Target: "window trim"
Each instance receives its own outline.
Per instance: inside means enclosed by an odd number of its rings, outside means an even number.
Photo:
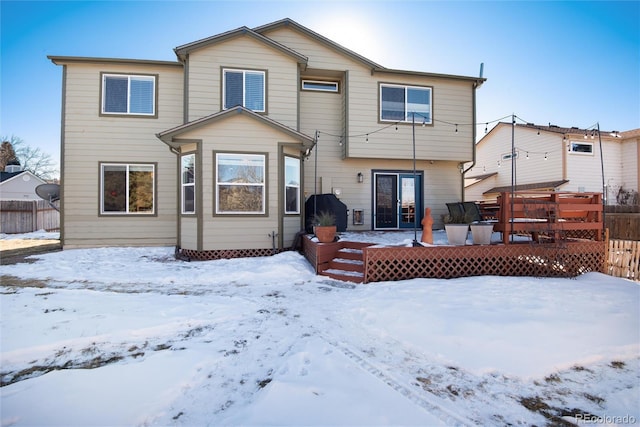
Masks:
[[[130,73],[111,72],[100,72],[100,85],[99,108],[99,116],[104,117],[124,117],[147,118],[158,118],[158,94],[159,74]],[[106,78],[111,76],[116,77],[128,77],[128,94],[130,91],[130,87],[131,77],[141,77],[146,79],[149,78],[153,79],[153,88],[152,105],[153,113],[149,114],[150,113],[109,112],[105,111],[105,90]],[[131,109],[129,101],[127,104],[127,110]]]
[[[242,106],[246,108],[246,73],[260,73],[263,77],[263,86],[262,90],[263,94],[263,110],[257,110],[249,109],[254,112],[261,114],[266,114],[268,109],[267,106],[267,70],[243,68],[225,67],[221,67],[221,106],[221,110],[228,110],[238,106],[236,105],[227,107],[225,104],[226,96],[226,77],[225,79],[226,72],[241,72],[243,76],[243,99]]]
[[[428,90],[429,94],[429,120],[425,120],[423,114],[416,118],[416,122],[422,124],[429,125],[433,125],[433,86],[426,86],[391,83],[379,82],[379,88],[378,92],[379,96],[379,101],[378,118],[379,122],[390,123],[412,123],[412,118],[407,107],[407,90],[411,89]],[[382,91],[383,87],[389,87],[404,88],[405,93],[404,110],[404,120],[386,119],[382,118],[383,110],[383,106]]]
[[[157,162],[148,163],[140,162],[99,162],[99,169],[98,167],[99,178],[98,215],[102,217],[144,217],[157,216]],[[129,166],[148,166],[152,167],[153,180],[152,183],[152,211],[139,213],[128,211],[129,207],[129,187],[128,183],[129,177]],[[123,212],[114,212],[104,211],[104,166],[126,166],[127,198],[126,196],[127,202],[126,207],[127,211]]]
[[[284,215],[301,215],[301,197],[302,163],[300,158],[294,156],[288,155],[284,155],[283,166],[283,176],[284,186],[283,184],[284,195],[283,199],[284,205]],[[293,185],[288,185],[286,178],[287,159],[295,160],[297,162],[298,184],[297,186]],[[287,188],[296,188],[297,190],[296,211],[287,211]]]
[[[313,79],[303,79],[301,82],[301,90],[306,91],[326,92],[331,93],[339,93],[339,82],[337,81],[311,80]],[[326,86],[326,88],[316,87],[306,87],[305,84],[309,84],[322,85]],[[331,86],[336,86],[333,88],[329,87]]]
[[[185,153],[180,156],[180,176],[181,196],[180,200],[181,208],[181,215],[192,215],[196,214],[197,205],[196,188],[196,153],[192,152],[193,153]],[[183,167],[184,169],[183,159],[190,156],[193,156],[193,182],[189,183],[184,183],[184,174]],[[193,187],[193,211],[185,211],[185,187]]]
[[[594,144],[593,142],[571,141],[569,143],[569,150],[568,150],[570,154],[586,156],[593,156],[594,154]],[[579,146],[587,146],[591,147],[589,152],[579,151],[574,150],[574,145]]]
[[[254,217],[261,216],[268,217],[268,203],[269,199],[268,194],[268,152],[255,152],[233,151],[224,150],[226,151],[213,151],[214,172],[213,176],[214,192],[214,198],[213,202],[214,206],[213,212],[213,216],[245,217]],[[219,184],[227,185],[230,183],[220,183],[218,179],[218,160],[220,155],[249,156],[258,156],[262,157],[263,163],[263,180],[262,184],[240,184],[244,185],[259,186],[263,188],[262,197],[262,211],[249,212],[243,211],[220,211],[219,194]]]

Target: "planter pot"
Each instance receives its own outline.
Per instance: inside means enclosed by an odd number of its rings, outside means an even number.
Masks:
[[[337,230],[337,226],[314,226],[314,232],[320,243],[330,243],[334,241]]]
[[[474,244],[486,245],[491,244],[491,239],[493,231],[493,224],[471,224],[470,229],[471,227],[472,238]]]
[[[469,224],[445,224],[445,228],[447,236],[448,241],[450,245],[465,245],[468,233],[469,228]]]

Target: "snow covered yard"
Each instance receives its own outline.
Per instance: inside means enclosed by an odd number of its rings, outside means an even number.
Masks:
[[[479,277],[447,280],[421,279],[354,286],[315,275],[305,259],[297,253],[284,253],[273,257],[184,263],[173,258],[173,248],[112,248],[55,252],[30,258],[35,262],[2,266],[1,307],[0,408],[2,426],[43,425],[149,425],[563,425],[639,425],[640,417],[640,285],[593,272],[574,279]]]

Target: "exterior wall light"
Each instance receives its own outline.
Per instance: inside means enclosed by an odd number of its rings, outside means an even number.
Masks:
[[[362,173],[360,172],[358,172],[357,177],[357,182],[359,183],[363,183],[364,177]]]

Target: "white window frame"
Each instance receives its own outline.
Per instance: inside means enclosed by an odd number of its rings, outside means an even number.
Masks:
[[[284,156],[284,161],[284,210],[285,214],[300,214],[301,208],[301,204],[300,197],[301,193],[300,189],[301,175],[301,162],[300,158],[288,156]],[[296,162],[292,166],[296,166],[297,178],[297,184],[292,184],[287,182],[287,163]],[[287,190],[291,188],[296,190],[296,206],[295,210],[291,211],[287,209]]]
[[[137,163],[100,163],[100,188],[99,207],[100,215],[123,215],[148,216],[155,215],[156,207],[156,165],[151,163],[147,164]],[[131,167],[150,167],[152,175],[152,208],[150,212],[130,212],[129,209],[130,188],[129,181],[130,171]],[[125,185],[125,195],[126,203],[125,205],[126,211],[105,211],[104,206],[104,170],[105,166],[111,166],[126,167],[125,176],[126,176]]]
[[[302,80],[301,85],[301,89],[307,91],[311,91],[328,92],[337,93],[339,90],[339,82],[335,81],[310,80],[309,80]]]
[[[144,116],[152,117],[156,115],[156,102],[157,80],[156,75],[125,74],[108,73],[103,73],[101,82],[102,92],[101,106],[100,110],[102,115],[121,115]],[[127,78],[127,112],[118,112],[106,111],[106,82],[108,77],[119,78]],[[131,112],[131,80],[133,79],[152,81],[153,84],[151,105],[152,109],[152,113]]]
[[[254,153],[220,152],[215,154],[215,202],[216,208],[215,213],[218,215],[265,215],[266,211],[266,205],[267,199],[266,195],[267,189],[266,183],[267,175],[267,158],[266,154]],[[263,171],[262,172],[262,183],[247,183],[221,182],[219,178],[219,169],[220,159],[225,156],[243,157],[247,159],[261,159]],[[220,203],[220,186],[253,186],[262,188],[261,210],[257,211],[231,211],[221,210]]]
[[[594,143],[590,142],[574,141],[570,141],[569,144],[569,151],[571,154],[587,156],[593,156],[594,154]],[[575,146],[589,146],[590,148],[590,152],[578,151],[575,150]]]
[[[266,72],[261,70],[233,69],[235,68],[223,68],[222,73],[222,109],[225,110],[238,106],[236,105],[226,106],[226,72],[242,73],[243,79],[242,87],[243,91],[242,98],[242,106],[246,108],[247,101],[246,98],[246,77],[247,73],[256,74],[261,74],[263,78],[262,94],[263,108],[259,110],[255,109],[251,109],[252,111],[262,113],[266,112],[267,106],[266,90],[267,80]]]
[[[408,105],[408,89],[414,89],[428,91],[429,93],[429,109],[428,113],[429,117],[428,120],[420,113],[416,114],[415,121],[416,123],[432,125],[433,121],[433,88],[430,86],[424,86],[404,85],[398,84],[380,83],[379,88],[379,120],[382,122],[413,122],[413,115]],[[383,99],[382,91],[384,87],[389,88],[404,88],[405,95],[404,98],[404,118],[403,120],[383,118]]]
[[[196,175],[195,153],[185,154],[186,155],[181,156],[181,170],[180,174],[181,178],[181,214],[196,214],[196,187],[195,183]],[[185,164],[184,160],[188,158],[192,158],[193,170],[193,182],[185,182],[184,176],[185,172]],[[187,210],[185,206],[185,188],[192,188],[193,194],[193,210]]]

